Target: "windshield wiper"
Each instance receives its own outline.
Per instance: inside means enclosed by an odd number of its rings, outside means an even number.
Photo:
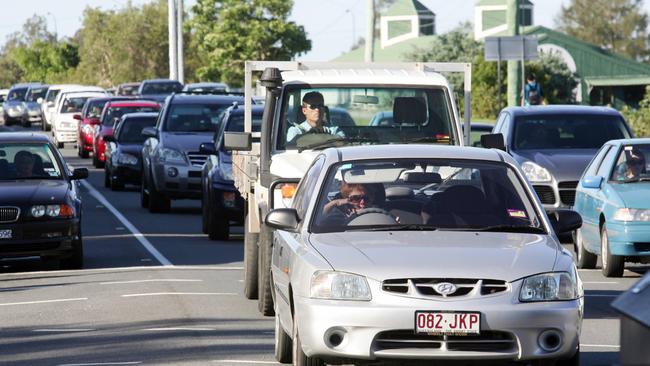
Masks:
[[[511,225],[494,225],[490,226],[475,228],[464,228],[465,230],[470,231],[493,232],[502,232],[525,233],[534,233],[545,234],[547,231],[540,227],[531,226]]]
[[[345,231],[434,231],[439,229],[437,226],[421,224],[405,224],[401,225],[397,224],[395,225],[387,225],[368,227],[360,227],[359,229],[349,228]]]

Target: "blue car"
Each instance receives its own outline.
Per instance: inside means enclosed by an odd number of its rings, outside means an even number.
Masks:
[[[634,262],[648,262],[650,258],[650,138],[642,139],[625,139],[609,141],[600,149],[585,171],[577,189],[574,210],[581,214],[583,221],[583,226],[574,233],[578,268],[594,268],[599,254],[602,258],[602,273],[608,277],[620,277],[623,273],[625,261]]]

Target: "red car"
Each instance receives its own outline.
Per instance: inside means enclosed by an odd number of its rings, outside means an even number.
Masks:
[[[79,121],[77,138],[78,156],[82,158],[88,158],[91,151],[93,151],[95,129],[94,127],[100,123],[100,115],[106,103],[110,101],[118,101],[132,99],[127,97],[108,97],[104,98],[92,98],[87,100],[82,110],[81,114],[72,116]]]
[[[116,122],[120,119],[122,115],[129,113],[142,112],[159,112],[160,106],[157,102],[142,100],[129,100],[127,101],[108,101],[105,105],[100,118],[100,123],[95,127],[95,131],[93,145],[93,165],[97,168],[103,168],[105,160],[105,147],[104,136],[113,135],[113,129]]]

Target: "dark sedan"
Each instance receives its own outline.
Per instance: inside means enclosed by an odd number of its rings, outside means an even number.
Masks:
[[[81,268],[83,264],[83,252],[81,228],[81,197],[76,180],[88,177],[88,170],[84,168],[69,170],[58,151],[46,136],[28,133],[2,133],[0,137],[0,258],[39,256],[44,259],[57,258],[62,268],[71,269]]]
[[[106,187],[115,190],[120,190],[124,189],[125,184],[133,184],[138,185],[141,183],[142,167],[142,147],[146,137],[141,134],[142,129],[155,126],[158,115],[158,113],[132,113],[123,115],[117,125],[116,130],[113,136],[107,136],[103,139],[107,142],[105,154],[106,158],[104,183]]]
[[[224,132],[244,132],[244,110],[243,105],[236,105],[227,109],[224,115],[219,129],[215,136],[213,143],[202,144],[201,149],[202,153],[210,154],[202,170],[202,212],[203,232],[209,235],[210,240],[228,240],[230,231],[230,221],[242,222],[244,215],[244,201],[235,187],[232,175],[232,157],[230,151],[226,151],[223,144]],[[261,128],[261,121],[264,107],[259,105],[252,105],[252,127],[254,132],[259,132]]]

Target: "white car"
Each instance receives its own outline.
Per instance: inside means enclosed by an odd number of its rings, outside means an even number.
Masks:
[[[80,114],[86,101],[90,98],[104,97],[108,95],[103,89],[95,88],[94,90],[90,88],[86,90],[74,88],[76,89],[65,89],[60,92],[56,99],[55,107],[52,122],[52,131],[53,141],[59,148],[63,148],[66,142],[77,142],[78,126],[79,120],[75,119],[75,115]]]
[[[3,105],[8,95],[9,91],[9,89],[0,89],[0,118],[4,118],[4,110]]]
[[[469,147],[407,145],[330,148],[317,155],[299,184],[291,207],[271,210],[264,222],[275,229],[271,263],[271,275],[276,317],[276,359],[300,365],[382,362],[399,362],[411,365],[417,362],[451,361],[532,362],[536,365],[579,365],[579,339],[584,309],[582,284],[571,254],[561,246],[555,233],[573,232],[583,222],[575,211],[558,210],[550,220],[518,164],[506,152]]]
[[[78,87],[82,87],[81,85],[71,84],[58,84],[54,85],[51,85],[41,103],[42,119],[42,127],[43,131],[51,131],[51,122],[53,117],[54,107],[57,95],[64,89]]]

